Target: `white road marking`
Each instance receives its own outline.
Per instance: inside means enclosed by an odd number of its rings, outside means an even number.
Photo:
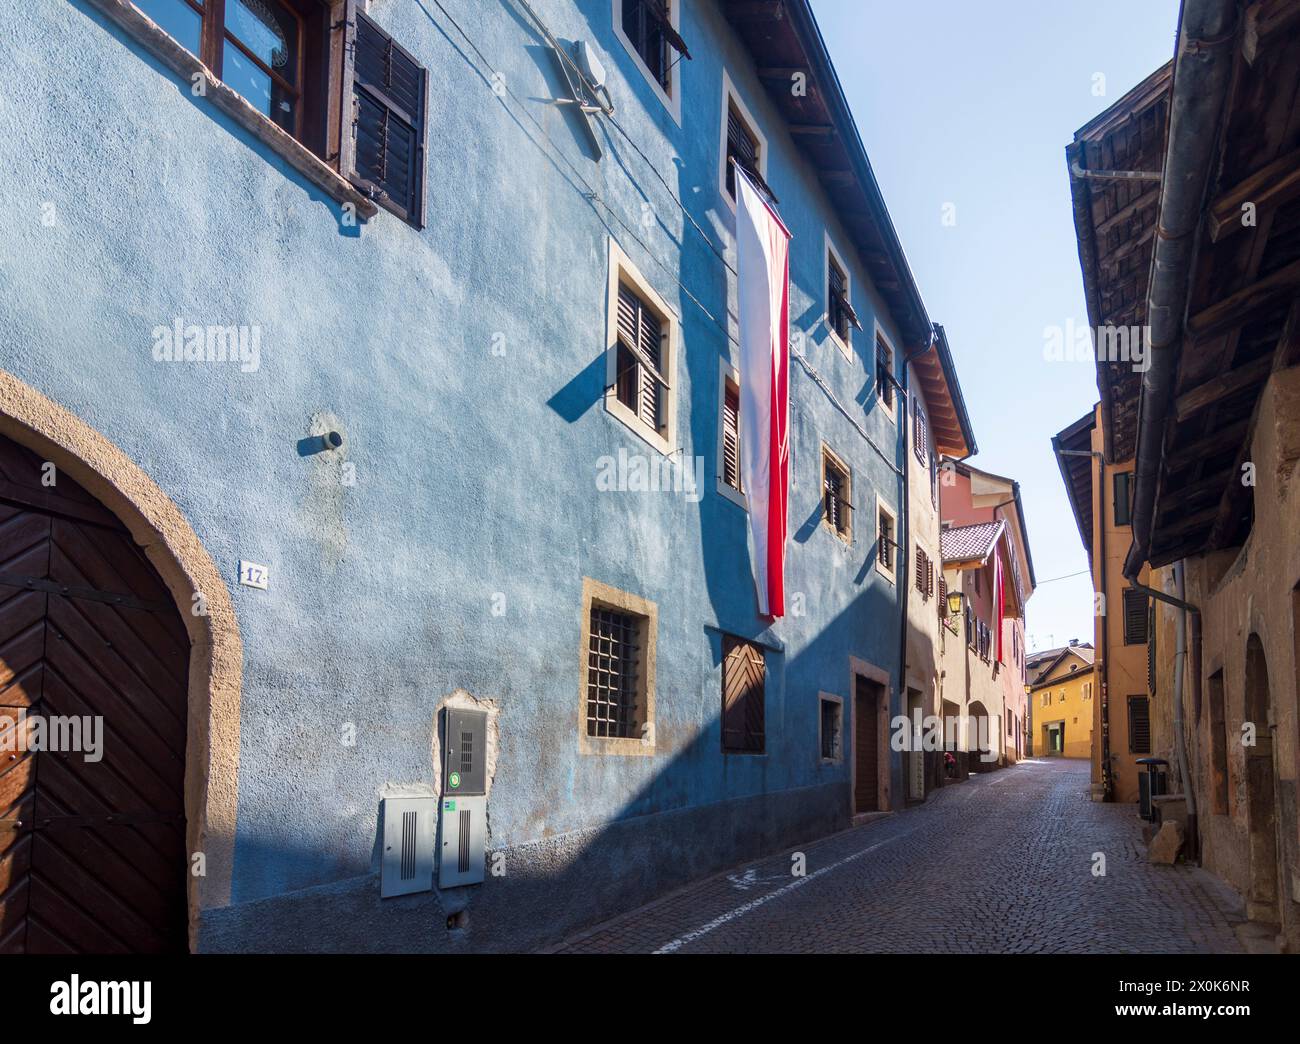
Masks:
[[[909,835],[920,828],[913,829],[880,842],[820,869],[805,877],[799,878],[774,891],[742,905],[671,941],[653,952],[657,954],[671,953],[728,923],[779,897],[807,884],[820,876],[854,861],[884,846]]]

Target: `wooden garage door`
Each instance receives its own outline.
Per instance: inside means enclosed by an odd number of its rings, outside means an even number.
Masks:
[[[9,729],[9,741],[0,740],[0,953],[82,952],[97,953],[178,951],[186,947],[186,873],[183,795],[189,643],[184,626],[162,582],[117,519],[61,472],[47,486],[49,468],[32,452],[0,436],[0,729]],[[14,725],[25,710],[33,748],[37,718],[46,725],[47,744],[59,718],[65,747],[70,717],[82,718],[84,749],[95,729],[83,730],[87,719],[101,721],[99,760],[93,751],[16,749]]]
[[[860,676],[856,679],[856,698],[854,711],[855,809],[857,813],[879,811],[879,788],[878,784],[879,758],[879,702],[883,687]]]

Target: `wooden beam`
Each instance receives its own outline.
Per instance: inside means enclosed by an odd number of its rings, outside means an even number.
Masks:
[[[808,67],[794,66],[783,67],[773,66],[760,66],[757,70],[758,77],[763,80],[771,80],[790,81],[797,75],[802,75],[811,81],[811,71]]]
[[[1255,313],[1300,292],[1300,258],[1284,267],[1203,309],[1189,320],[1187,326],[1189,334],[1196,338],[1207,337],[1247,321]]]
[[[1293,0],[1262,0],[1247,9],[1242,37],[1242,53],[1248,63],[1253,65],[1267,41],[1268,37],[1283,28],[1300,14],[1300,5],[1295,4]]]
[[[1183,517],[1173,524],[1154,527],[1153,541],[1189,532],[1213,523],[1219,508],[1215,505]]]
[[[1162,496],[1160,503],[1160,510],[1162,514],[1167,511],[1179,509],[1203,494],[1217,490],[1221,492],[1232,477],[1232,468],[1219,470],[1209,476],[1181,486],[1166,496]]]
[[[1178,397],[1175,402],[1175,418],[1180,422],[1199,410],[1227,396],[1263,381],[1272,370],[1272,357],[1265,356],[1203,383]]]
[[[822,182],[828,185],[845,186],[851,186],[855,180],[853,172],[845,170],[821,170],[817,172],[819,177]]]
[[[835,129],[833,125],[823,124],[792,124],[788,125],[789,133],[795,137],[817,137],[829,139],[834,137]]]
[[[1221,449],[1225,444],[1235,444],[1246,434],[1248,421],[1243,420],[1195,441],[1166,457],[1165,469],[1171,472],[1195,463],[1211,452]]]
[[[1218,197],[1211,205],[1208,217],[1208,226],[1211,240],[1217,243],[1246,227],[1242,224],[1243,206],[1248,203],[1254,204],[1256,223],[1263,212],[1270,212],[1300,195],[1300,149],[1296,149],[1267,165]]]
[[[781,0],[729,0],[727,7],[727,16],[734,21],[744,19],[759,20],[781,20],[784,16],[784,6]]]

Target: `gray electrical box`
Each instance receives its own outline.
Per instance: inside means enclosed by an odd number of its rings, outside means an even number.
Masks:
[[[443,797],[466,795],[484,795],[486,791],[487,712],[448,707],[445,712]]]
[[[382,820],[381,898],[433,890],[436,799],[431,797],[417,798],[387,798],[383,801]]]
[[[441,837],[438,882],[440,889],[484,882],[485,874],[486,796],[445,794],[440,804]]]

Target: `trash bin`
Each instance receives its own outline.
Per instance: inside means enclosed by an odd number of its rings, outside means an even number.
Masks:
[[[1168,776],[1167,771],[1168,761],[1160,758],[1146,757],[1135,760],[1137,764],[1146,768],[1146,772],[1139,775],[1139,810],[1141,818],[1151,822],[1154,817],[1152,797],[1166,794]]]

